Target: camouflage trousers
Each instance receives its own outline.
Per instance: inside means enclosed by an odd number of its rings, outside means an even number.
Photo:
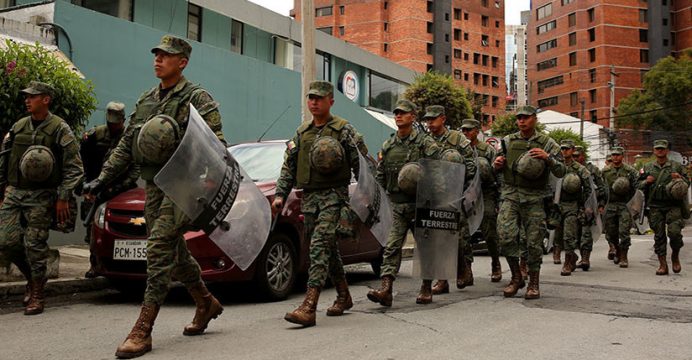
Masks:
[[[606,206],[604,222],[606,237],[607,241],[617,247],[625,249],[629,248],[631,244],[630,230],[633,224],[630,213],[624,203],[610,203]]]
[[[583,225],[580,222],[578,225],[578,232],[577,237],[579,240],[579,250],[591,252],[593,249],[593,243],[599,239],[601,234],[597,234],[596,240],[594,238],[591,230],[591,226],[596,222],[594,218],[590,223]],[[595,212],[594,216],[602,216],[597,212]]]
[[[484,207],[484,217],[480,229],[488,249],[489,255],[494,258],[499,257],[500,253],[498,241],[497,222],[497,200],[494,195],[485,194],[483,195]]]
[[[681,215],[681,210],[678,205],[673,207],[655,208],[650,208],[649,213],[649,222],[654,233],[654,250],[657,256],[666,256],[667,252],[667,240],[670,239],[670,246],[672,250],[677,250],[684,246],[683,239],[681,232],[685,223]]]
[[[147,244],[147,284],[144,296],[144,303],[162,305],[168,292],[170,283],[173,277],[189,288],[201,282],[201,271],[198,264],[189,251],[183,236],[189,224],[189,220],[179,208],[152,182],[148,181],[145,188],[146,195],[145,210],[145,217],[149,233]]]
[[[383,254],[383,262],[381,266],[381,276],[389,276],[396,277],[399,271],[402,259],[402,250],[408,230],[414,231],[415,212],[416,208],[415,203],[392,203],[393,223],[389,233]]]
[[[56,193],[52,190],[23,190],[17,189],[12,186],[8,186],[5,191],[5,197],[0,208],[0,254],[5,260],[14,263],[27,278],[44,279],[46,274],[49,247],[47,243],[51,221],[55,207]]]
[[[339,251],[337,229],[343,208],[348,206],[349,197],[347,187],[341,188],[304,192],[302,204],[302,211],[305,217],[305,237],[310,240],[309,256],[310,260],[308,283],[308,287],[324,287],[328,275],[333,281],[345,278],[342,260]]]
[[[555,232],[554,244],[565,251],[573,251],[579,249],[578,225],[578,218],[579,206],[577,202],[560,202],[560,208],[562,215],[562,220],[560,225]]]
[[[545,233],[545,212],[543,200],[531,202],[517,202],[506,199],[502,203],[498,216],[498,232],[502,254],[506,257],[518,258],[526,254],[529,271],[540,271],[543,253],[543,241]],[[525,236],[525,242],[519,235]]]

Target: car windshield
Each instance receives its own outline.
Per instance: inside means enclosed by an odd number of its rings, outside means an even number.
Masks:
[[[279,178],[281,169],[283,162],[283,155],[287,145],[283,142],[273,142],[269,143],[263,143],[241,144],[230,147],[229,151],[242,167],[255,182],[275,181]]]

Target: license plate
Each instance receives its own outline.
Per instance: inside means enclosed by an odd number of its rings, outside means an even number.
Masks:
[[[135,261],[146,260],[147,255],[147,251],[146,247],[147,243],[147,240],[114,240],[113,260],[133,260]]]

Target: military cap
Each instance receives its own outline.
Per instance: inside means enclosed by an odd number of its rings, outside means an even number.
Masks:
[[[612,161],[612,155],[610,154],[606,156],[606,161]]]
[[[432,105],[427,107],[426,108],[426,112],[424,116],[423,115],[423,119],[430,118],[436,118],[442,115],[445,115],[445,109],[443,106],[439,105]]]
[[[611,150],[611,155],[623,155],[624,153],[624,148],[620,147],[613,147]]]
[[[106,119],[108,123],[119,123],[124,121],[125,115],[124,109],[125,107],[124,103],[110,101],[106,107]]]
[[[576,155],[580,155],[583,151],[584,153],[584,147],[580,145],[575,145],[574,150],[574,154]]]
[[[42,82],[36,81],[31,81],[26,89],[21,90],[22,93],[32,95],[44,94],[53,97],[55,93],[55,89],[50,84]]]
[[[408,113],[417,111],[417,106],[412,102],[408,100],[405,99],[401,99],[396,102],[394,112],[400,111]]]
[[[161,40],[159,45],[151,49],[151,52],[154,53],[158,50],[160,50],[170,54],[181,54],[189,59],[191,54],[192,48],[190,44],[186,41],[180,38],[170,35],[164,35]]]
[[[561,148],[574,148],[575,146],[575,144],[573,140],[569,139],[563,139],[560,144]]]
[[[668,149],[669,145],[669,142],[666,140],[664,139],[654,140],[654,144],[653,148],[656,149]]]
[[[461,128],[469,129],[480,128],[480,122],[474,119],[465,119],[462,121],[462,125]]]
[[[527,106],[522,106],[517,109],[517,111],[516,115],[520,115],[531,116],[536,114],[537,113],[536,108],[532,106],[526,105]]]
[[[333,86],[330,82],[324,81],[314,81],[310,83],[307,95],[305,96],[314,95],[324,97],[332,95],[334,90]]]

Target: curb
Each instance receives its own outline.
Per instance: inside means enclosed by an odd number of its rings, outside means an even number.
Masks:
[[[102,290],[109,287],[110,283],[106,278],[100,277],[99,278],[89,279],[82,278],[80,279],[59,279],[49,280],[46,285],[45,290],[47,295],[57,295]],[[14,296],[20,296],[24,294],[26,282],[9,282],[7,283],[0,283],[0,298],[4,298]]]
[[[411,258],[413,257],[414,247],[415,246],[406,246],[402,248],[402,258]]]

